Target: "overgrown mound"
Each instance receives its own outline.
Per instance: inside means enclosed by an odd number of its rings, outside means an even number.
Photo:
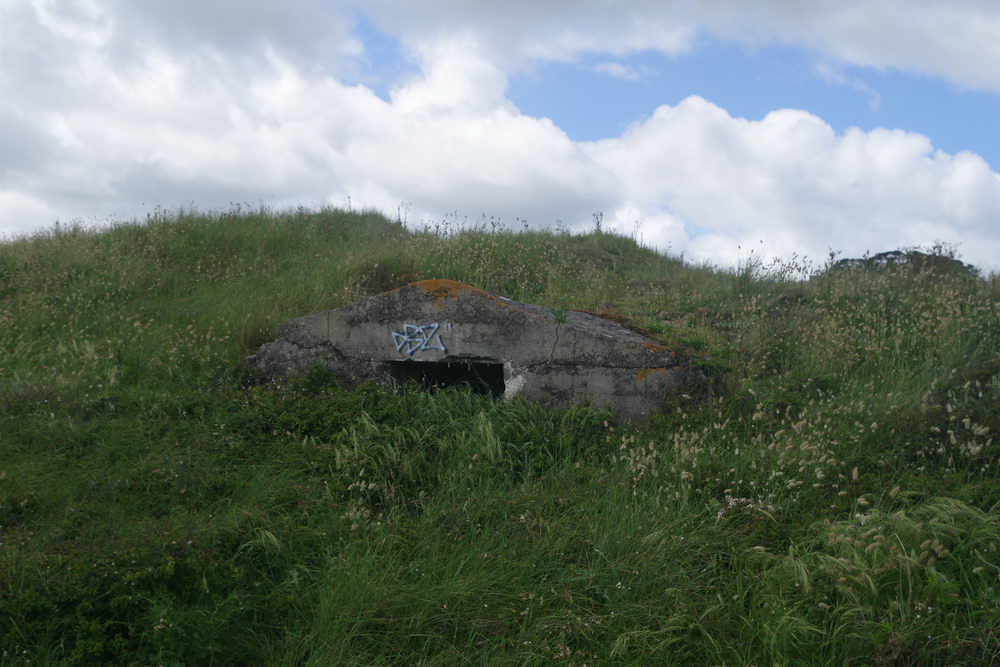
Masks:
[[[957,270],[889,270],[820,271],[809,281],[789,279],[796,267],[763,268],[751,261],[734,272],[691,266],[616,235],[508,231],[498,225],[413,231],[376,213],[332,210],[161,214],[99,233],[72,227],[0,245],[0,611],[0,662],[94,664],[452,664],[457,662],[693,664],[989,664],[1000,661],[1000,484],[998,478],[1000,282]],[[347,390],[319,371],[289,383],[254,382],[241,362],[288,318],[346,304],[397,283],[429,277],[457,280],[526,302],[612,315],[697,358],[701,385],[664,403],[664,413],[636,427],[584,406],[555,412],[460,391],[387,393],[368,387]]]

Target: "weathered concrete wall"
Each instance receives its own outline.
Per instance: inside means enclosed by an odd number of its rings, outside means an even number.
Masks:
[[[665,392],[676,390],[683,378],[675,355],[663,345],[608,320],[578,311],[568,311],[561,318],[548,308],[516,302],[461,283],[444,280],[425,280],[339,308],[294,319],[279,325],[279,339],[263,346],[251,360],[264,372],[271,375],[301,374],[318,361],[349,382],[370,380],[390,386],[393,364],[400,362],[495,362],[503,364],[505,396],[521,395],[556,406],[568,406],[587,399],[629,418],[642,418],[658,410]]]

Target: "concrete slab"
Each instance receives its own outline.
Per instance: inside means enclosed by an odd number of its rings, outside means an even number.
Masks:
[[[595,407],[609,408],[621,416],[639,420],[661,409],[665,393],[677,391],[684,377],[677,355],[658,342],[606,319],[578,311],[557,312],[542,306],[520,303],[465,284],[447,280],[423,280],[343,307],[290,320],[280,325],[278,340],[264,345],[250,360],[268,376],[300,375],[318,362],[348,382],[373,381],[387,387],[411,379],[426,385],[448,385],[466,381],[477,390],[508,398],[519,395],[554,406],[569,406],[590,399]]]

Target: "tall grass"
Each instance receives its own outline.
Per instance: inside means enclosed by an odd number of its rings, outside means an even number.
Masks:
[[[996,434],[1000,424],[1000,294],[996,275],[981,279],[945,268],[825,271],[747,262],[735,271],[688,265],[615,235],[510,230],[488,222],[411,231],[375,212],[238,210],[162,213],[99,232],[70,227],[0,244],[0,664],[55,663],[86,664],[988,664],[1000,660],[1000,490]],[[242,362],[284,319],[336,306],[422,278],[451,278],[525,301],[623,316],[683,354],[698,371],[682,392],[664,397],[663,412],[641,424],[616,423],[612,415],[582,406],[558,412],[455,390],[431,394],[345,387],[319,370],[289,382],[262,382]]]

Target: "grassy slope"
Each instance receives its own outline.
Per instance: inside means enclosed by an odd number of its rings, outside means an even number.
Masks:
[[[690,266],[607,234],[512,233],[493,229],[412,233],[374,213],[179,213],[99,233],[71,229],[0,245],[0,663],[480,664],[627,663],[987,664],[1000,659],[1000,484],[997,453],[1000,446],[1000,292],[998,280],[936,274],[842,272],[795,284],[750,262],[735,273]],[[239,363],[286,318],[345,304],[385,288],[427,277],[457,279],[524,301],[624,315],[697,360],[706,379],[666,403],[664,414],[634,428],[585,408],[550,413],[525,402],[505,404],[462,392],[386,394],[371,388],[344,390],[321,372],[287,385],[258,383]]]

